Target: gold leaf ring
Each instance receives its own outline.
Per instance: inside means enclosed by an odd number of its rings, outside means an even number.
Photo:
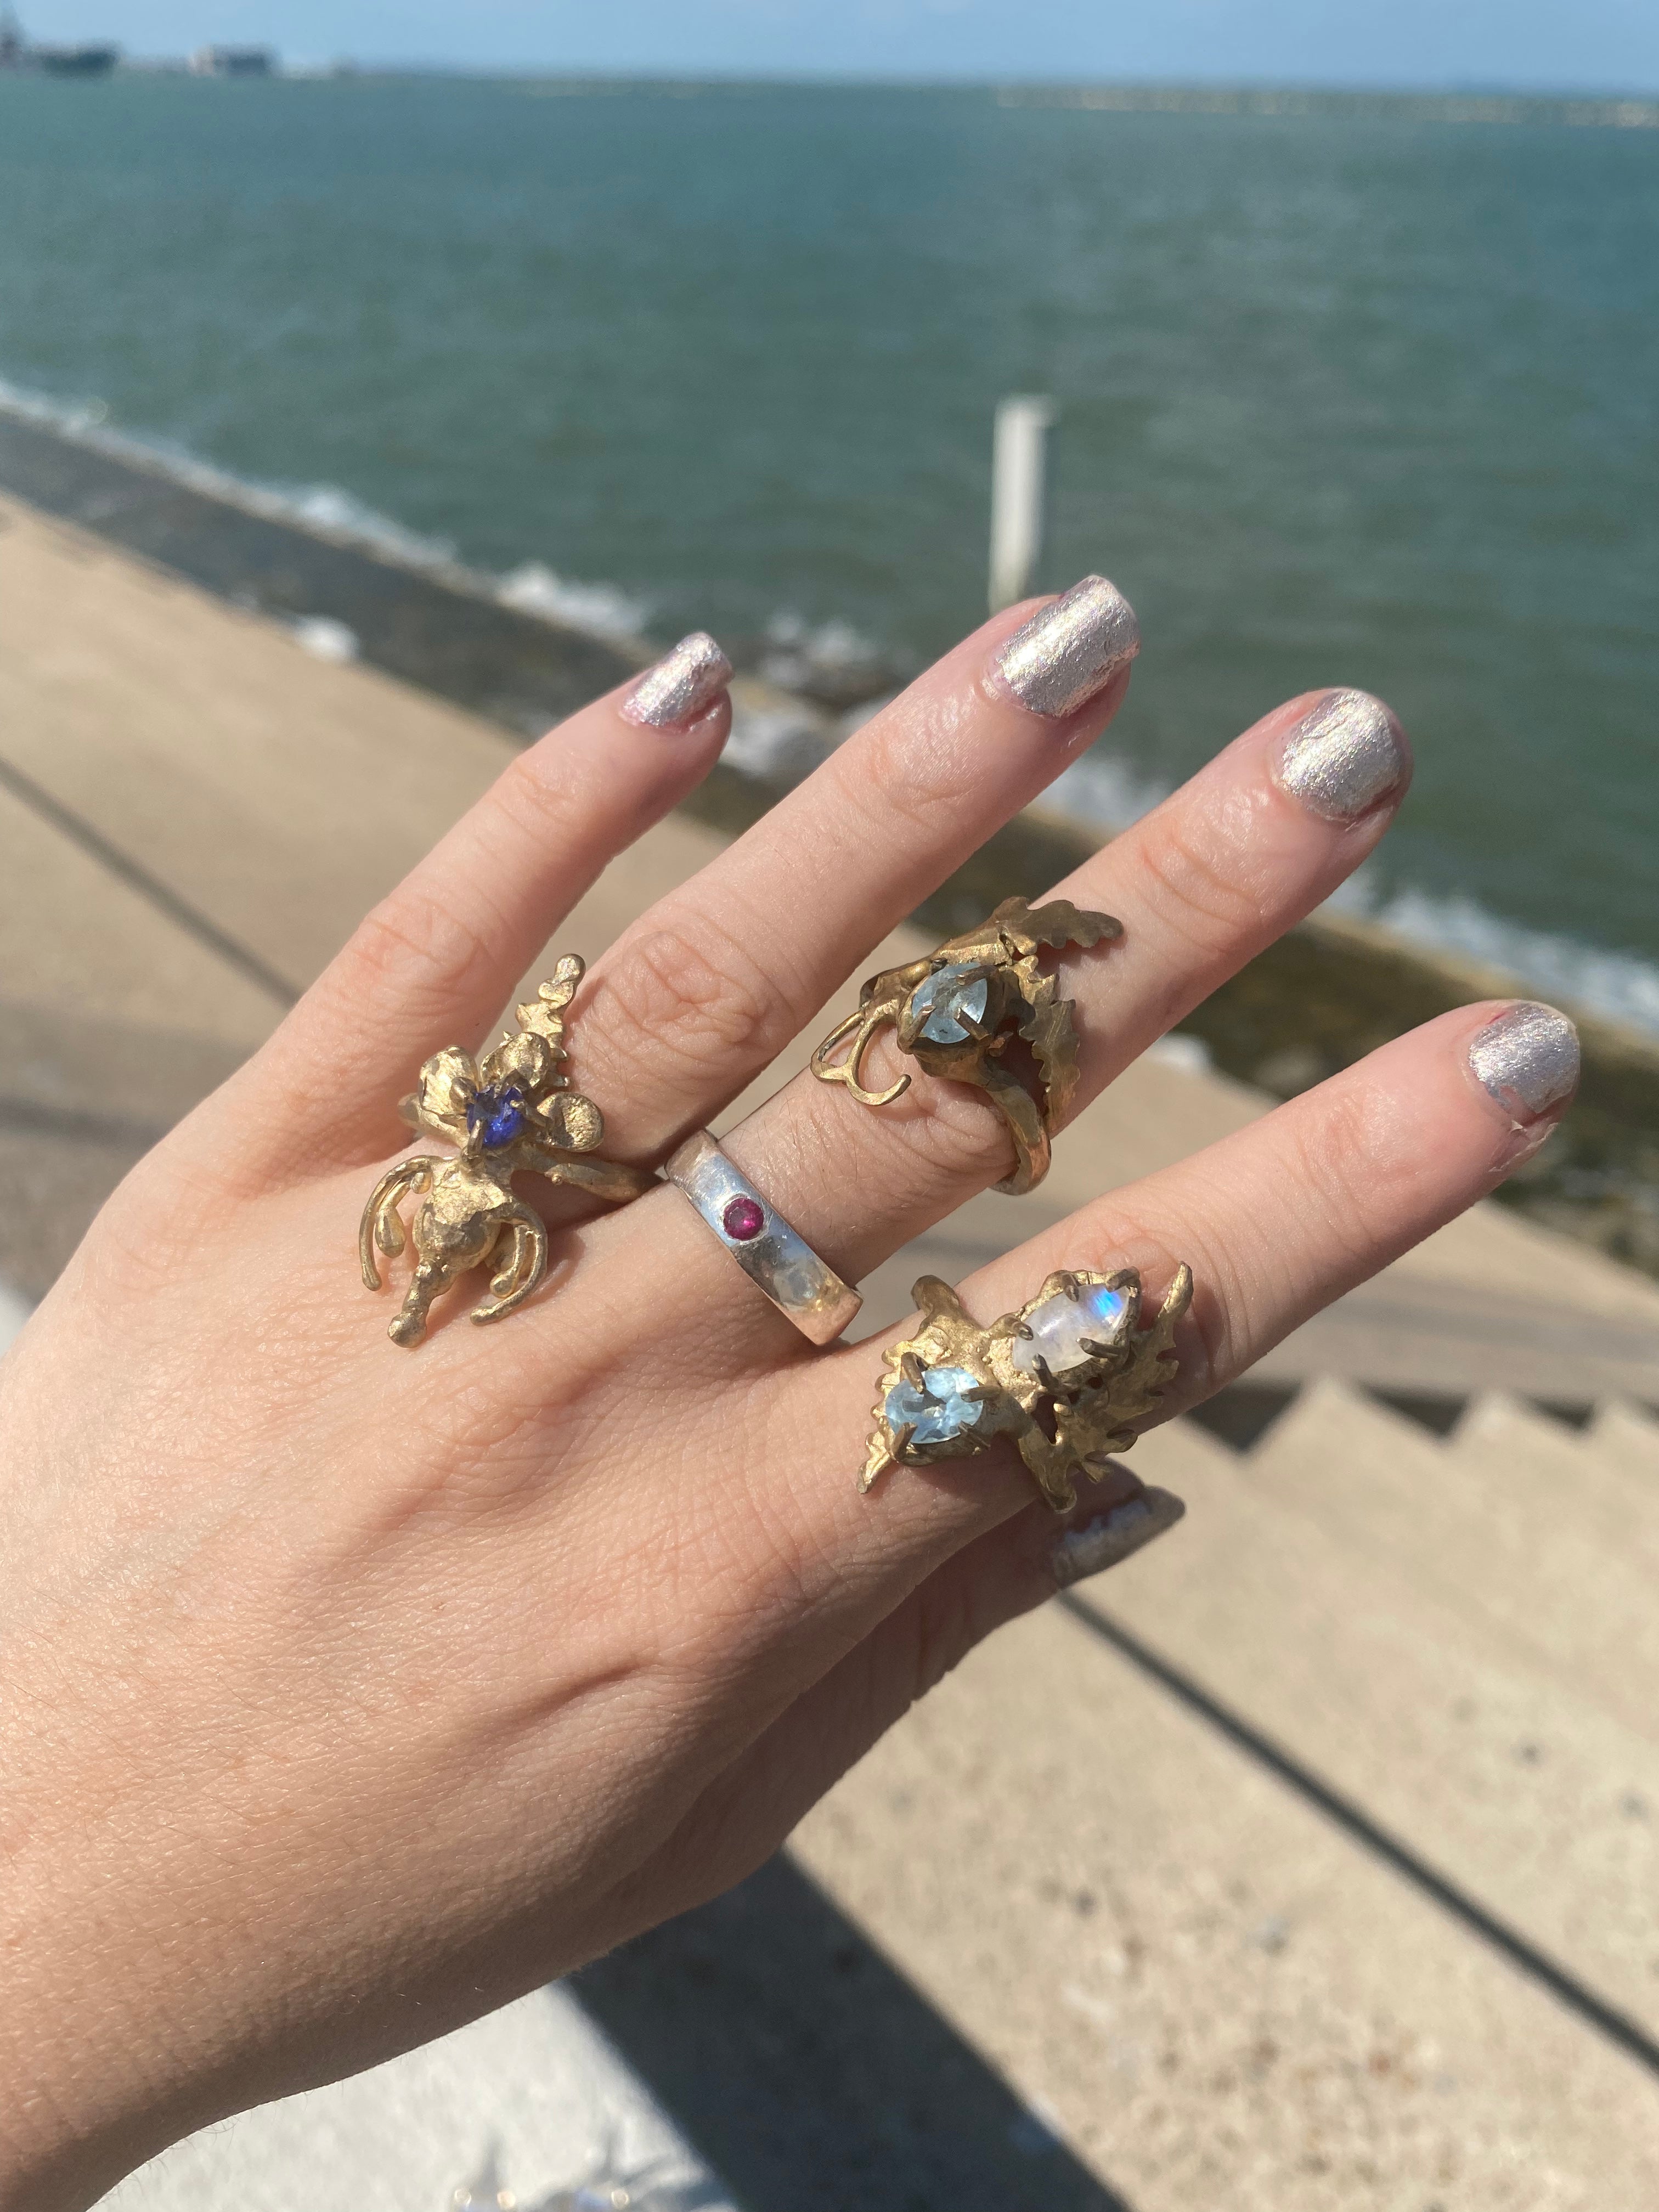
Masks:
[[[949,939],[921,960],[875,975],[862,985],[859,1006],[816,1048],[810,1066],[819,1080],[844,1085],[861,1104],[878,1108],[899,1097],[910,1085],[908,1072],[881,1092],[864,1086],[861,1066],[875,1036],[886,1027],[896,1030],[897,1047],[932,1076],[973,1084],[984,1091],[1003,1115],[1013,1140],[1017,1165],[995,1188],[1015,1195],[1033,1189],[1049,1170],[1052,1139],[1077,1088],[1079,1072],[1072,1001],[1060,997],[1058,977],[1037,963],[1041,947],[1095,946],[1122,935],[1116,919],[1057,900],[1034,909],[1017,896],[1001,903],[984,925]],[[1003,1056],[1016,1036],[1030,1046],[1041,1096],[1036,1097],[1003,1065]]]
[[[1073,1509],[1078,1474],[1099,1480],[1111,1455],[1128,1449],[1175,1376],[1174,1331],[1193,1297],[1192,1272],[1182,1265],[1150,1325],[1139,1328],[1141,1286],[1138,1272],[1052,1273],[1029,1303],[983,1328],[971,1320],[952,1288],[936,1277],[922,1277],[912,1289],[921,1325],[888,1352],[860,1487],[865,1491],[893,1466],[921,1467],[982,1452],[1000,1437],[1012,1440],[1046,1501],[1060,1513]]]
[[[393,1341],[409,1347],[421,1341],[433,1301],[471,1268],[492,1267],[490,1296],[471,1310],[475,1323],[495,1322],[526,1303],[544,1279],[548,1249],[547,1231],[538,1214],[514,1196],[512,1177],[523,1170],[583,1189],[608,1202],[626,1203],[654,1185],[655,1176],[595,1156],[604,1132],[603,1116],[595,1103],[571,1090],[560,1066],[566,1059],[563,1012],[585,972],[582,960],[568,955],[539,988],[537,1000],[516,1009],[517,1027],[478,1062],[460,1047],[447,1047],[424,1062],[416,1092],[401,1101],[400,1114],[411,1127],[458,1147],[453,1157],[420,1156],[398,1162],[378,1182],[361,1218],[359,1247],[363,1282],[373,1291],[382,1287],[374,1252],[394,1257],[404,1250],[407,1237],[398,1209],[405,1195],[422,1199],[411,1224],[416,1264],[402,1309],[387,1330]]]

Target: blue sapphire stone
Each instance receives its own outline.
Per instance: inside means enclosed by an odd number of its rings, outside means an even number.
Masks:
[[[469,1133],[480,1136],[485,1150],[497,1150],[511,1144],[524,1128],[526,1109],[522,1092],[511,1085],[480,1090],[467,1104],[466,1118]]]
[[[980,1388],[980,1378],[971,1371],[959,1367],[940,1366],[924,1370],[919,1385],[902,1379],[889,1389],[884,1402],[884,1417],[894,1431],[908,1425],[913,1431],[911,1443],[921,1445],[946,1442],[978,1425],[985,1414],[985,1403],[964,1395]]]

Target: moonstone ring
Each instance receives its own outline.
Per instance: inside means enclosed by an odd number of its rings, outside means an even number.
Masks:
[[[984,1451],[999,1437],[1014,1443],[1042,1496],[1059,1512],[1073,1509],[1078,1475],[1099,1480],[1112,1455],[1126,1449],[1159,1409],[1159,1399],[1175,1375],[1174,1333],[1193,1296],[1191,1271],[1182,1266],[1152,1322],[1141,1327],[1141,1284],[1137,1272],[1053,1273],[1027,1304],[982,1328],[973,1321],[952,1288],[936,1277],[922,1277],[913,1288],[921,1323],[887,1352],[861,1485],[866,1492],[890,1468],[925,1466]]]
[[[861,1296],[845,1284],[744,1177],[705,1129],[688,1139],[666,1163],[665,1177],[681,1191],[730,1254],[769,1300],[813,1343],[826,1346],[842,1334],[862,1306]]]

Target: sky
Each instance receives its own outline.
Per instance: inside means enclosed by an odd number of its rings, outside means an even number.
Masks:
[[[1212,81],[1435,88],[1474,86],[1532,90],[1659,91],[1659,0],[15,0],[28,33],[42,41],[114,38],[133,54],[179,52],[208,41],[269,43],[291,59],[315,61],[345,56],[372,61],[506,68],[708,75],[824,75],[922,78]]]

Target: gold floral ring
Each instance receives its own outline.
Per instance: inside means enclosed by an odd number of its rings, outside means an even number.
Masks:
[[[878,1108],[899,1097],[910,1085],[908,1072],[884,1091],[872,1091],[862,1084],[862,1063],[877,1034],[891,1026],[899,1048],[934,1077],[973,1084],[986,1092],[1007,1124],[1016,1152],[1015,1170],[995,1188],[1017,1195],[1036,1187],[1049,1169],[1052,1136],[1063,1119],[1079,1079],[1072,1001],[1060,997],[1057,975],[1038,965],[1041,948],[1091,947],[1122,935],[1116,919],[1057,900],[1034,909],[1018,896],[1000,904],[984,925],[947,940],[925,958],[873,975],[862,985],[859,1006],[816,1048],[810,1066],[820,1081],[843,1085],[861,1104]],[[1029,1044],[1037,1073],[1036,1097],[1004,1065],[1004,1054],[1017,1037]]]
[[[1174,1332],[1194,1292],[1191,1271],[1182,1265],[1150,1325],[1139,1328],[1141,1286],[1138,1272],[1052,1273],[1029,1303],[983,1328],[971,1319],[953,1289],[937,1277],[923,1277],[913,1287],[921,1326],[888,1352],[860,1488],[866,1491],[891,1467],[919,1468],[982,1452],[1000,1437],[1012,1441],[1045,1499],[1060,1513],[1073,1508],[1079,1474],[1099,1480],[1112,1455],[1126,1450],[1153,1414],[1175,1372]]]
[[[382,1287],[374,1252],[395,1257],[408,1241],[398,1208],[405,1194],[422,1199],[411,1224],[416,1264],[402,1309],[387,1329],[393,1341],[410,1347],[421,1341],[433,1301],[465,1273],[479,1266],[493,1268],[489,1295],[470,1316],[478,1324],[498,1320],[526,1303],[544,1279],[548,1248],[546,1224],[512,1192],[512,1177],[529,1170],[614,1203],[626,1203],[653,1186],[655,1176],[595,1156],[605,1129],[599,1108],[571,1088],[564,1073],[563,1014],[584,974],[584,962],[570,955],[560,960],[534,1001],[516,1008],[518,1027],[478,1061],[459,1047],[447,1047],[423,1063],[416,1091],[400,1103],[401,1115],[412,1127],[458,1147],[450,1158],[421,1156],[399,1162],[378,1182],[361,1218],[359,1247],[363,1282],[373,1291]]]

